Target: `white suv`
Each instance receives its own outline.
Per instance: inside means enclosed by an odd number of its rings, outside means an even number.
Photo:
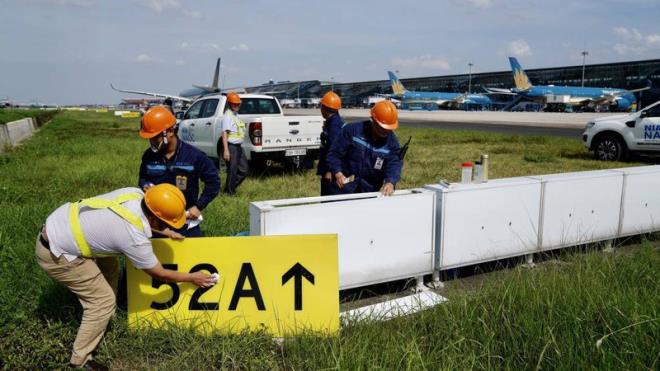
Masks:
[[[596,119],[588,123],[582,137],[585,146],[592,151],[597,159],[605,161],[619,161],[627,159],[632,152],[660,152],[660,100],[639,111],[631,114],[611,116]]]

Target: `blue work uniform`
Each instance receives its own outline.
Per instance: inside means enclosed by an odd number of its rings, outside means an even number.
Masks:
[[[201,212],[220,192],[220,182],[217,170],[213,163],[203,152],[179,139],[175,154],[168,160],[163,154],[155,153],[149,148],[144,152],[140,168],[139,181],[140,189],[150,183],[155,184],[168,183],[174,185],[182,191],[186,200],[186,209],[196,206]],[[199,226],[189,229],[185,226],[176,231],[188,237],[200,237],[202,233]],[[200,178],[204,184],[204,189],[200,197],[199,193],[199,182]]]
[[[330,171],[327,162],[327,155],[331,145],[341,133],[341,128],[343,127],[344,123],[339,113],[335,113],[326,120],[324,122],[322,132],[320,136],[321,144],[319,151],[319,160],[316,174],[321,176],[320,182],[321,196],[328,195],[330,194],[329,186],[334,180],[334,176],[331,181],[326,181],[323,177],[326,172]]]
[[[400,152],[400,144],[392,131],[384,138],[376,138],[371,132],[371,121],[365,121],[356,123],[344,125],[340,134],[332,144],[327,156],[327,164],[332,173],[342,172],[346,177],[355,176],[355,180],[345,185],[343,189],[339,189],[334,182],[331,186],[331,194],[362,193],[379,191],[383,184],[388,183],[396,184],[400,179],[402,167],[402,162],[399,156]]]

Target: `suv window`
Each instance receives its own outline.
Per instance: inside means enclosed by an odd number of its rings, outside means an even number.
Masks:
[[[660,104],[646,110],[646,117],[660,117]]]
[[[265,98],[241,98],[241,105],[239,110],[239,114],[246,114],[250,115],[257,114],[279,114],[280,112],[279,108],[275,99]]]
[[[204,105],[202,109],[201,110],[201,114],[198,118],[205,118],[212,117],[215,113],[219,100],[217,99],[208,99],[203,101]]]
[[[200,117],[201,110],[202,106],[204,103],[204,101],[198,101],[193,104],[186,112],[184,116],[184,119],[195,119]]]

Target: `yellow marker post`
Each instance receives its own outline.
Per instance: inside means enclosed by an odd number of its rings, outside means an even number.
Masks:
[[[295,236],[227,237],[213,238],[192,238],[181,241],[162,239],[153,240],[154,251],[160,262],[167,268],[188,272],[199,271],[219,274],[219,282],[211,288],[203,289],[189,283],[166,283],[153,278],[128,264],[128,315],[129,327],[136,329],[147,327],[162,328],[170,325],[193,328],[204,333],[216,330],[223,332],[236,333],[246,330],[264,330],[276,337],[292,335],[306,330],[330,335],[339,331],[339,299],[337,235],[303,235]]]

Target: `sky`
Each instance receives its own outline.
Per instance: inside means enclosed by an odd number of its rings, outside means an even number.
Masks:
[[[541,1],[477,0],[414,1],[218,0],[0,0],[3,16],[0,28],[0,99],[47,104],[115,104],[128,95],[111,90],[109,84],[122,88],[177,94],[195,84],[210,85],[216,58],[222,57],[221,79],[224,87],[259,85],[270,80],[323,80],[340,82],[385,80],[387,70],[398,70],[401,78],[467,73],[470,62],[473,72],[501,71],[509,69],[507,57],[516,55],[525,69],[582,64],[581,50],[588,50],[587,64],[660,58],[660,0]]]

